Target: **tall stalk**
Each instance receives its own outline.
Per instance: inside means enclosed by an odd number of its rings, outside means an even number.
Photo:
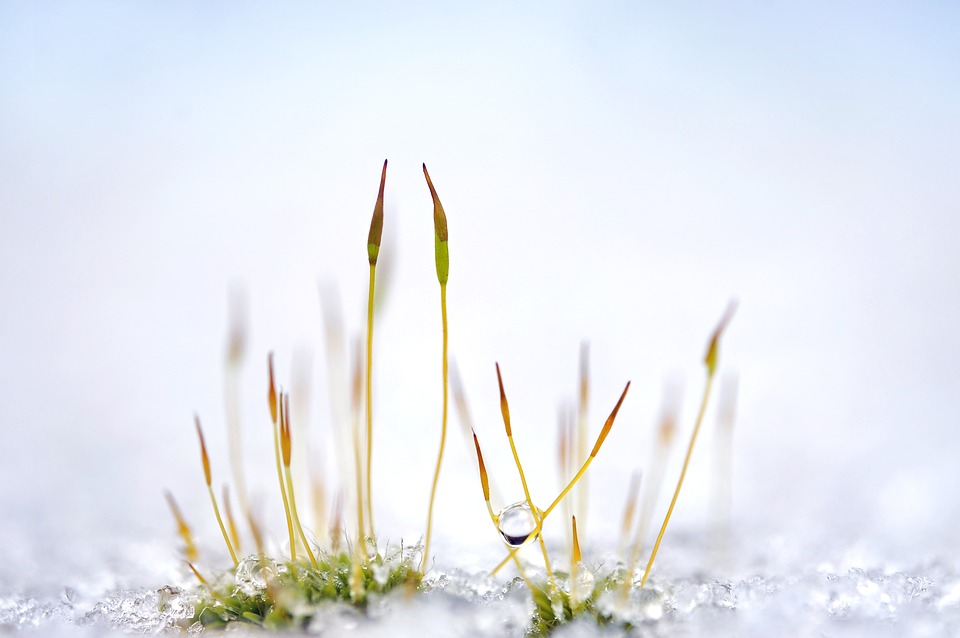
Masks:
[[[449,267],[448,238],[447,222],[444,210],[424,164],[423,170],[434,205],[435,250],[436,269],[440,288],[442,331],[442,372],[443,402],[440,445],[430,495],[427,524],[424,547],[419,573],[424,574],[429,558],[429,550],[431,538],[433,510],[445,446],[448,414],[448,334],[446,292]]]

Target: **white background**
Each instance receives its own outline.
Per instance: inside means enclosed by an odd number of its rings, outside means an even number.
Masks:
[[[960,360],[960,263],[955,252],[960,230],[960,14],[946,2],[903,5],[864,3],[713,3],[489,4],[451,9],[444,4],[183,3],[5,3],[0,8],[0,543],[10,553],[0,574],[9,588],[58,577],[58,565],[116,563],[136,580],[136,560],[173,555],[175,540],[161,490],[172,489],[207,545],[220,552],[204,491],[191,415],[203,417],[217,482],[228,479],[223,403],[223,367],[231,286],[246,290],[250,335],[242,382],[246,453],[265,510],[275,512],[265,394],[265,352],[276,351],[279,377],[289,386],[294,356],[312,357],[310,440],[330,479],[336,474],[318,283],[337,286],[351,334],[361,334],[367,275],[366,236],[382,160],[389,158],[384,258],[393,260],[391,283],[376,333],[374,495],[382,537],[414,539],[422,533],[440,423],[440,328],[430,200],[419,165],[426,161],[449,216],[451,344],[461,369],[492,474],[512,500],[521,498],[500,423],[493,362],[503,367],[517,438],[536,500],[545,505],[556,493],[555,428],[558,406],[574,398],[579,343],[591,343],[591,430],[596,433],[627,379],[634,385],[590,480],[594,493],[590,539],[607,543],[614,535],[629,474],[647,463],[664,378],[680,379],[686,388],[681,437],[689,431],[704,378],[700,359],[710,332],[731,297],[741,304],[722,347],[721,365],[740,375],[734,491],[736,529],[862,542],[886,561],[916,561],[955,538]],[[497,546],[485,518],[473,459],[452,419],[436,523],[444,548]],[[678,528],[703,533],[708,522],[711,412],[678,513]]]

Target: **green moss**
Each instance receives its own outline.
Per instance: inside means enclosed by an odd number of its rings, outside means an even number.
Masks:
[[[537,638],[547,636],[560,627],[581,618],[588,618],[598,626],[616,625],[628,629],[634,626],[634,622],[613,611],[616,607],[609,603],[621,594],[625,569],[620,566],[606,575],[583,566],[579,571],[576,585],[571,581],[570,575],[564,572],[555,572],[557,588],[555,593],[551,593],[550,585],[544,581],[533,581],[531,589],[534,608],[530,624],[526,632],[528,637]]]
[[[351,587],[354,557],[350,552],[328,553],[321,552],[318,556],[318,569],[304,561],[279,563],[263,556],[250,556],[242,561],[236,572],[225,572],[199,592],[193,617],[186,622],[186,626],[198,621],[206,628],[223,627],[231,623],[245,623],[267,628],[306,627],[322,606],[334,602],[345,603],[363,612],[374,598],[403,587],[418,588],[421,577],[415,567],[414,559],[420,547],[387,547],[383,553],[379,552],[361,566],[362,586],[355,596]]]

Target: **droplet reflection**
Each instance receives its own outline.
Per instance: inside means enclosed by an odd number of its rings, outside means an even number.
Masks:
[[[512,548],[520,547],[536,530],[536,520],[529,506],[525,500],[505,507],[499,514],[498,528],[505,543]]]

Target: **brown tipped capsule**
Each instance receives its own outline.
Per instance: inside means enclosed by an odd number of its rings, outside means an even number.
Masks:
[[[424,163],[423,170],[430,191],[434,206],[435,246],[435,256],[438,279],[441,286],[445,286],[448,280],[449,265],[448,236],[447,220],[441,203],[428,172]]]
[[[387,165],[387,160],[385,160],[383,165],[379,190],[372,218],[368,236],[368,255],[370,264],[374,266],[377,262],[379,251],[381,244],[383,221],[384,190]]]
[[[281,448],[284,467],[289,467],[291,462],[291,430],[289,420],[289,394],[281,394],[280,422]]]
[[[710,338],[709,344],[704,358],[704,362],[710,375],[714,374],[717,365],[719,340],[728,323],[729,323],[737,307],[737,300],[731,300],[725,312]]]
[[[581,561],[581,551],[578,538],[576,516],[572,516],[572,531],[573,547],[572,552],[574,566]]]
[[[444,242],[448,240],[447,222],[444,210],[428,172],[424,162],[423,170],[434,205],[434,210],[435,232],[439,241]]]
[[[189,529],[181,512],[171,492],[164,490],[164,496],[178,525],[178,529],[181,531],[185,528]]]
[[[484,499],[485,501],[489,502],[490,498],[490,492],[487,472],[486,471],[477,435],[473,431],[473,438],[475,445],[478,460],[481,483]]]
[[[206,485],[211,486],[211,473],[209,460],[205,444],[205,442],[198,415],[195,415],[195,423],[200,443],[201,449],[202,461]]]
[[[177,524],[177,531],[184,543],[184,552],[187,560],[192,561],[197,560],[199,553],[194,543],[191,530],[176,502],[172,494],[168,491],[164,491],[164,495],[175,519]]]
[[[611,429],[618,412],[630,386],[630,382],[628,381],[619,399],[610,415],[606,421],[590,455],[592,457],[596,457],[598,452],[610,430]]]
[[[495,363],[499,388],[501,410],[506,430],[507,437],[512,437],[512,431],[511,427],[508,403],[506,398],[501,375],[498,363]]]
[[[278,420],[278,411],[276,389],[274,378],[273,358],[273,354],[271,351],[268,355],[268,372],[269,376],[268,401],[272,422],[276,424]]]

